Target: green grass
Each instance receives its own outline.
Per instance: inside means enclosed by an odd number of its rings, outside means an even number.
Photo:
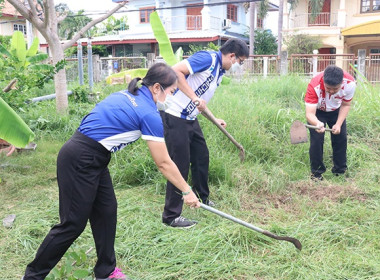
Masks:
[[[227,130],[245,147],[246,159],[241,163],[236,148],[219,130],[203,117],[199,117],[210,152],[210,178],[211,198],[217,202],[219,209],[276,234],[295,237],[303,243],[303,251],[297,251],[291,243],[274,240],[201,209],[194,210],[184,207],[184,216],[198,220],[200,224],[189,230],[172,229],[162,225],[161,218],[164,203],[165,181],[151,159],[145,142],[141,140],[113,156],[110,167],[118,200],[118,221],[116,247],[118,265],[134,280],[187,279],[262,279],[380,279],[380,215],[380,109],[379,89],[363,85],[359,86],[347,122],[349,134],[348,158],[349,178],[334,177],[331,173],[331,147],[328,134],[325,143],[325,161],[328,170],[322,183],[314,183],[309,180],[308,144],[291,145],[289,131],[291,123],[296,119],[305,121],[302,97],[308,82],[297,77],[290,76],[285,78],[272,78],[264,80],[232,82],[219,88],[209,107],[217,117],[227,121]],[[11,213],[18,215],[12,228],[0,227],[0,279],[19,279],[48,231],[58,220],[58,194],[55,165],[57,154],[64,141],[71,136],[82,118],[95,104],[70,104],[70,115],[62,117],[55,114],[55,101],[45,101],[31,106],[23,115],[36,133],[37,151],[18,153],[9,157],[0,154],[0,219]],[[59,263],[50,279],[91,279],[92,268],[96,260],[95,249],[84,257],[84,252],[94,246],[89,226]],[[103,96],[117,89],[99,86]]]

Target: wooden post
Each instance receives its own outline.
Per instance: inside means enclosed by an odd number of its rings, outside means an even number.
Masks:
[[[358,69],[359,73],[363,75],[365,77],[366,74],[365,67],[366,49],[359,49],[358,52]],[[358,76],[359,80],[361,79],[361,75]]]
[[[149,68],[154,64],[155,58],[155,53],[147,53],[147,67]]]
[[[100,56],[98,55],[93,55],[94,67],[94,82],[100,82],[101,78],[101,63]]]
[[[286,51],[282,51],[281,53],[280,70],[280,75],[287,75],[288,71],[288,52]]]
[[[263,57],[263,77],[266,78],[268,73],[268,57]]]

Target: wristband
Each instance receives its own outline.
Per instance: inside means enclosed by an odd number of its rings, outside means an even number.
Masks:
[[[182,196],[184,196],[190,194],[190,193],[192,189],[191,185],[190,187],[189,185],[190,189],[190,190],[186,192],[182,192]]]

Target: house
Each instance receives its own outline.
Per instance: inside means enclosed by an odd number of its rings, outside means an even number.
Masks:
[[[284,6],[284,15],[283,32],[284,36],[299,33],[305,33],[322,38],[323,46],[319,50],[320,54],[357,54],[359,49],[365,49],[367,55],[372,54],[380,54],[380,1],[376,0],[324,0],[322,10],[315,19],[311,15],[309,6],[307,0],[299,0],[298,5],[293,11],[289,12],[288,7]]]
[[[26,22],[24,18],[19,14],[13,6],[6,1],[5,0],[0,16],[0,35],[5,36],[13,36],[11,35],[15,32],[13,31],[19,31],[23,32],[26,37],[27,32],[26,27]]]
[[[40,45],[46,45],[46,41],[44,37],[28,22],[25,19],[8,1],[4,1],[4,3],[0,12],[0,35],[5,36],[12,36],[15,31],[20,31],[24,33],[26,40],[28,36],[28,28],[30,31],[30,40],[32,41],[35,36],[39,38]],[[46,48],[40,47],[41,51],[47,52]]]
[[[185,53],[190,50],[190,45],[197,45],[206,46],[210,41],[216,45],[220,45],[230,38],[239,38],[248,42],[249,24],[249,17],[244,3],[229,3],[232,1],[220,0],[176,0],[168,1],[137,0],[128,2],[128,12],[126,13],[128,20],[129,30],[125,31],[121,31],[116,35],[112,35],[92,38],[92,45],[107,45],[111,50],[113,56],[145,55],[149,53],[159,54],[158,44],[153,34],[149,21],[149,17],[152,11],[157,10],[172,44],[174,52],[181,46]],[[265,20],[259,21],[256,23],[265,27]],[[276,5],[271,4],[271,10],[278,8]],[[114,2],[122,2],[122,0],[111,0]]]

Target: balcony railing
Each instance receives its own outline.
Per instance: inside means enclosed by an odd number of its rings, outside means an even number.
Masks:
[[[201,30],[205,29],[213,31],[220,32],[223,30],[222,24],[224,19],[218,17],[212,16],[209,17],[209,21],[206,26],[202,26],[205,24],[203,17],[200,15],[188,15],[184,16],[175,16],[168,18],[163,19],[165,30],[168,32],[175,32],[191,30]],[[244,34],[250,30],[246,25],[241,23],[235,22],[230,30],[234,29],[233,32]]]
[[[290,27],[293,28],[301,28],[313,26],[337,26],[337,13],[321,13],[314,17],[313,17],[311,13],[307,13],[305,14],[298,14],[294,16],[293,22],[293,26]]]

